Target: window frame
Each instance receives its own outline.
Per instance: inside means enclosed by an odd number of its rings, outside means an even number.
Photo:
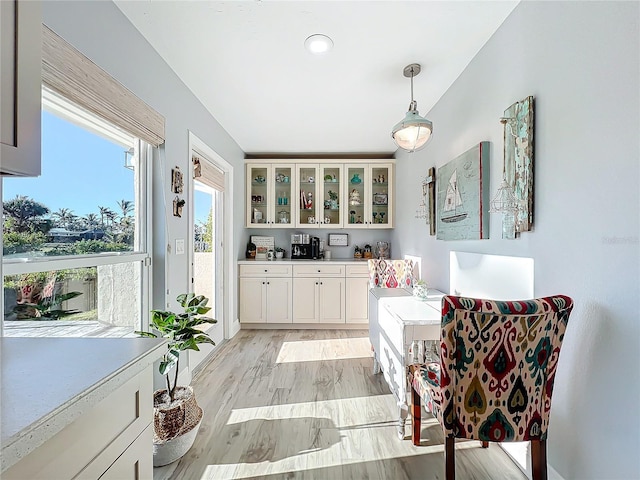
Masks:
[[[2,256],[2,265],[0,269],[0,281],[4,290],[4,276],[14,275],[128,263],[141,262],[140,311],[141,324],[133,329],[148,330],[152,287],[151,251],[152,243],[152,181],[153,147],[148,143],[127,133],[122,131],[43,86],[43,109],[94,134],[120,145],[131,138],[134,145],[134,151],[139,170],[134,178],[134,192],[136,209],[135,218],[134,250],[130,252],[106,252],[82,255],[66,255],[46,257],[30,257],[6,258]],[[0,337],[4,333],[4,312],[0,319]]]

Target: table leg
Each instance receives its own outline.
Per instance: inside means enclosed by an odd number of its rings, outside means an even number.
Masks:
[[[380,364],[375,355],[375,353],[374,352],[373,361],[373,369],[372,371],[373,375],[376,375],[380,373],[381,372],[381,368]]]
[[[398,402],[399,412],[398,428],[397,433],[400,440],[404,440],[405,436],[405,430],[406,420],[408,415],[408,411],[409,407],[406,403]]]

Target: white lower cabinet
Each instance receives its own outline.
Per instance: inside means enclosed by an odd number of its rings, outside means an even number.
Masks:
[[[346,288],[345,292],[346,306],[346,315],[347,323],[356,324],[369,324],[369,310],[368,306],[369,290],[370,287],[369,282],[368,268],[367,264],[360,264],[356,265],[346,265]]]
[[[82,480],[109,479],[128,480],[152,478],[153,400],[152,365],[141,373],[129,380],[62,430],[2,474],[2,480],[24,480],[75,479]]]
[[[292,323],[292,282],[290,265],[240,265],[240,321],[246,323]]]
[[[307,264],[294,265],[293,273],[294,285],[294,294],[293,314],[295,323],[320,323],[345,324],[345,265],[341,264],[316,263]]]
[[[294,291],[293,314],[295,323],[345,323],[345,297],[344,278],[311,277],[296,277],[294,281]]]
[[[239,292],[240,296],[239,302],[240,322],[253,328],[261,328],[259,324],[292,324],[332,328],[332,326],[347,325],[364,326],[368,324],[368,296],[369,284],[367,262],[354,264],[334,262],[299,262],[277,261],[256,263],[244,262],[240,264]]]

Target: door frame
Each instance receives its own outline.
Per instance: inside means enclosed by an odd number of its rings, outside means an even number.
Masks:
[[[194,154],[203,157],[213,165],[223,171],[225,175],[225,186],[222,194],[223,220],[222,228],[223,232],[222,239],[222,245],[224,253],[222,256],[223,272],[222,288],[223,336],[225,340],[234,336],[239,329],[234,328],[233,316],[235,301],[235,295],[234,282],[236,265],[232,255],[234,245],[233,222],[234,215],[233,200],[233,166],[225,160],[216,152],[189,130],[189,171],[188,180],[191,208],[194,204],[194,186],[192,158]],[[189,279],[193,278],[194,246],[194,236],[192,231],[188,239]],[[189,209],[189,229],[194,224],[194,207]],[[190,280],[189,287],[191,292],[194,286]]]

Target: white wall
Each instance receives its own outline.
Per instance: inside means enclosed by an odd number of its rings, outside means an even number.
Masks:
[[[640,153],[639,2],[521,2],[427,116],[434,124],[434,138],[423,152],[397,155],[398,205],[415,201],[419,175],[425,176],[428,167],[442,165],[481,141],[491,141],[491,191],[493,195],[501,179],[502,151],[502,129],[498,119],[509,105],[530,95],[535,95],[535,230],[510,241],[501,239],[500,216],[491,216],[490,240],[446,242],[430,237],[424,223],[413,218],[411,209],[397,211],[398,227],[391,238],[396,252],[423,256],[422,276],[436,288],[449,289],[449,250],[532,257],[535,262],[535,296],[562,293],[570,295],[576,301],[565,339],[556,379],[548,445],[549,463],[566,479],[640,479],[640,408],[640,342],[639,311],[640,231]]]
[[[188,131],[192,132],[235,168],[234,180],[235,204],[242,206],[234,211],[233,225],[235,242],[229,253],[236,258],[244,254],[244,244],[240,243],[243,218],[244,154],[236,143],[181,81],[115,5],[110,1],[44,1],[42,21],[166,118],[166,142],[154,160],[153,197],[153,214],[154,234],[153,257],[154,286],[152,308],[165,309],[168,301],[171,309],[179,308],[175,301],[176,295],[189,291],[188,255],[175,255],[174,248],[167,254],[167,244],[175,247],[175,240],[180,238],[188,240],[191,233],[188,220],[191,205],[187,202],[181,219],[172,215],[170,184],[171,169],[177,165],[184,172],[189,172],[190,151]],[[235,271],[229,284],[235,299],[236,293]],[[234,308],[230,318],[237,319],[237,309]],[[189,198],[188,192],[184,191],[185,200]],[[165,196],[168,204],[165,209]]]

